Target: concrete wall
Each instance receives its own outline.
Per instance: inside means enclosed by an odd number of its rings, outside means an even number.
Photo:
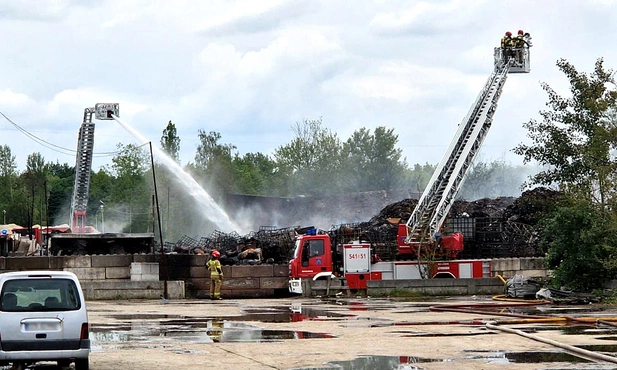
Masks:
[[[534,278],[545,277],[550,276],[550,271],[545,268],[545,259],[537,257],[530,257],[528,258],[515,258],[493,259],[492,262],[492,270],[493,276],[500,275],[506,279],[510,278],[516,275],[521,275]]]
[[[381,296],[402,293],[406,294],[431,295],[455,295],[504,294],[504,283],[495,276],[500,275],[506,280],[516,275],[522,275],[526,277],[537,278],[550,276],[550,272],[544,268],[544,258],[505,258],[492,260],[492,278],[476,279],[432,279],[422,280],[418,279],[408,280],[383,280],[367,282],[367,295]],[[305,296],[323,296],[350,292],[344,280],[334,279],[329,282],[325,280],[317,281],[303,281],[303,291]]]
[[[367,281],[367,294],[377,296],[390,294],[403,291],[407,293],[422,295],[487,295],[500,294],[504,293],[504,285],[499,278],[482,278],[478,279],[467,278],[463,279],[432,279],[424,280],[420,279],[408,280],[393,280]]]
[[[289,269],[287,265],[240,265],[236,266],[223,266],[224,281],[221,291],[221,296],[231,298],[273,297],[287,292]],[[206,255],[167,255],[169,280],[184,280],[186,284],[186,290],[187,296],[198,298],[205,298],[209,296],[210,283],[209,272],[205,267]]]
[[[75,273],[80,280],[86,299],[157,299],[165,292],[165,281],[136,281],[131,281],[131,264],[150,264],[156,261],[154,255],[138,255],[49,256],[17,257],[0,257],[0,272],[31,270],[63,270]],[[179,299],[185,298],[184,281],[167,281],[167,288],[168,298]]]
[[[164,264],[160,263],[161,255],[134,254],[136,255],[124,255],[0,257],[0,272],[27,270],[62,270],[74,272],[79,278],[84,288],[87,299],[135,299],[140,298],[157,299],[165,290],[164,278],[166,274],[168,297],[175,299],[188,297],[199,298],[208,298],[210,284],[209,273],[205,267],[206,255],[166,255]],[[288,276],[288,265],[242,265],[240,266],[223,266],[224,280],[221,292],[223,297],[232,298],[273,297],[287,294]],[[407,290],[424,294],[477,294],[484,293],[489,294],[503,292],[503,285],[499,279],[487,279],[491,282],[485,284],[484,279],[474,279],[470,282],[465,279],[433,279],[427,280],[372,281],[369,285],[369,294],[383,294],[398,290]],[[523,275],[529,277],[544,277],[549,274],[543,267],[543,258],[521,258],[519,259],[494,259],[492,265],[493,275],[498,274],[507,279],[515,275]],[[324,282],[315,282],[314,295],[326,293]],[[153,267],[158,267],[159,281],[151,273]],[[344,289],[339,282],[339,287],[332,286],[333,291],[337,289]],[[146,277],[135,275],[145,273],[150,274]],[[141,264],[140,268],[136,268],[135,264]],[[305,291],[311,290],[308,285]]]

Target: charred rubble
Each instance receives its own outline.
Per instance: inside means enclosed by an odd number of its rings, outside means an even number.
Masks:
[[[445,232],[462,232],[465,240],[465,249],[459,258],[494,258],[543,256],[545,252],[538,247],[535,228],[542,215],[554,205],[559,196],[558,192],[545,188],[537,188],[525,192],[518,198],[514,197],[488,198],[471,201],[458,200],[454,202],[444,228]],[[215,249],[221,251],[221,262],[228,265],[239,264],[286,263],[293,252],[295,236],[303,233],[313,226],[303,227],[299,225],[282,228],[263,226],[258,230],[245,235],[215,231],[209,236],[196,239],[185,235],[175,243],[165,243],[165,252],[188,254],[208,254]],[[366,222],[332,225],[331,229],[326,231],[336,244],[358,239],[370,242],[377,253],[384,259],[394,259],[397,251],[396,239],[399,223],[406,223],[418,201],[417,199],[408,198],[385,206],[379,213]]]

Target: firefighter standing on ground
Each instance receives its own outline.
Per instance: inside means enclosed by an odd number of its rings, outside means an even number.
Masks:
[[[210,272],[210,280],[211,278],[210,287],[210,299],[214,300],[218,300],[222,299],[220,296],[220,292],[222,284],[223,274],[221,263],[219,262],[220,252],[216,250],[214,250],[211,255],[211,259],[206,263],[206,266]]]

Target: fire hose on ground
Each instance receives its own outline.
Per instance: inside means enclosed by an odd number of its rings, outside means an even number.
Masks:
[[[591,361],[602,362],[607,362],[617,364],[617,357],[603,354],[587,350],[553,340],[530,334],[523,331],[502,326],[503,325],[509,325],[535,323],[557,323],[578,322],[588,324],[601,324],[616,327],[617,317],[613,318],[578,318],[569,316],[551,317],[536,315],[530,315],[482,310],[482,308],[502,309],[516,307],[528,307],[552,303],[545,300],[531,300],[511,299],[501,295],[493,297],[494,300],[505,301],[509,303],[480,303],[453,305],[436,305],[429,308],[432,311],[453,312],[514,317],[519,319],[513,320],[505,320],[501,321],[495,320],[486,323],[485,327],[490,330],[504,332],[517,335],[560,348],[572,354]],[[504,279],[499,276],[498,277],[505,283]]]

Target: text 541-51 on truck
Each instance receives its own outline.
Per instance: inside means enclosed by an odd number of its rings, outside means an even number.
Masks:
[[[289,265],[289,291],[295,293],[302,293],[302,279],[314,280],[335,274],[344,276],[350,289],[366,289],[368,280],[390,280],[440,277],[459,278],[472,278],[489,277],[491,273],[490,260],[452,260],[436,261],[434,255],[452,259],[463,249],[463,234],[442,235],[442,227],[465,177],[489,130],[508,73],[529,73],[531,37],[521,30],[519,43],[504,43],[494,51],[494,69],[470,110],[459,126],[455,135],[406,223],[399,225],[398,240],[398,251],[396,261],[384,262],[372,251],[371,245],[360,240],[340,244],[334,243],[329,235],[314,231],[297,237],[294,253]]]

